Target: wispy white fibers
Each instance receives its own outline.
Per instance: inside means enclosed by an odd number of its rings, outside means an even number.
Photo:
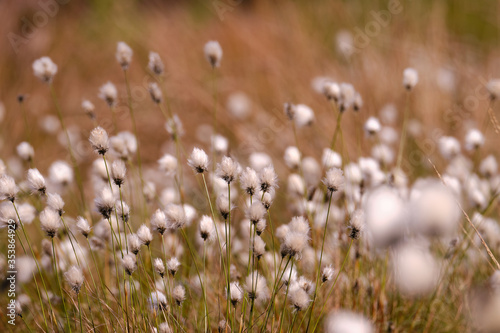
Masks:
[[[399,240],[405,228],[406,220],[406,212],[405,203],[396,190],[387,186],[381,186],[367,193],[363,203],[363,207],[365,212],[365,221],[367,229],[375,245],[382,247],[390,245]]]
[[[411,194],[410,202],[411,208],[410,212],[412,229],[429,236],[444,236],[453,234],[457,228],[461,213],[455,197],[452,191],[436,179],[421,180],[414,184]]]
[[[325,333],[374,333],[375,331],[371,322],[360,314],[344,310],[340,310],[329,315],[325,322]]]
[[[411,242],[406,244],[402,244],[396,248],[393,253],[393,272],[396,285],[400,292],[408,296],[419,296],[428,294],[434,290],[439,276],[439,268],[436,261],[426,246],[418,243]]]

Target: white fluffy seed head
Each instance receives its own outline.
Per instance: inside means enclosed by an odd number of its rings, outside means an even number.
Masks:
[[[158,333],[174,333],[167,322],[162,322],[164,323],[159,324],[158,331]]]
[[[158,160],[159,167],[161,171],[165,172],[166,176],[171,176],[175,175],[177,171],[178,163],[177,158],[169,154],[165,154],[163,157]]]
[[[156,82],[150,82],[148,86],[148,90],[150,94],[151,98],[154,103],[159,104],[161,103],[163,99],[162,92],[159,86]]]
[[[34,148],[27,142],[21,142],[16,148],[17,153],[19,157],[25,161],[30,161],[33,159],[35,152],[34,153]]]
[[[125,254],[122,260],[122,264],[126,273],[130,276],[131,275],[136,271],[137,267],[137,265],[136,256],[131,254]]]
[[[212,136],[212,141],[211,139],[212,145],[212,151],[213,151],[217,154],[227,154],[228,149],[229,145],[229,142],[227,138],[221,135],[217,134]]]
[[[130,217],[130,208],[127,203],[121,200],[117,200],[115,204],[116,213],[119,218],[124,222],[128,222]]]
[[[266,210],[262,203],[258,201],[256,201],[252,203],[252,205],[247,208],[246,213],[246,218],[248,219],[254,224],[258,223],[259,221],[265,217],[266,211]]]
[[[63,200],[59,194],[55,193],[48,193],[47,196],[47,205],[55,211],[61,216],[64,212],[63,209],[65,204]]]
[[[153,266],[156,272],[163,278],[165,273],[165,266],[162,259],[160,258],[155,258],[153,264]]]
[[[32,66],[33,70],[35,76],[41,80],[41,81],[46,83],[50,83],[57,72],[58,68],[56,64],[48,57],[43,57],[34,61]]]
[[[338,168],[342,167],[342,159],[341,155],[334,151],[329,148],[324,148],[322,156],[322,163],[325,169]]]
[[[212,241],[215,239],[216,235],[215,225],[212,218],[206,215],[203,215],[200,220],[199,226],[199,230],[201,238],[205,241]]]
[[[205,44],[204,49],[204,53],[205,57],[212,67],[213,68],[219,67],[223,54],[222,48],[221,47],[218,41],[210,41]]]
[[[105,219],[109,219],[114,208],[115,202],[116,201],[114,195],[111,190],[107,187],[104,187],[101,192],[99,196],[94,200],[96,207],[99,212]]]
[[[167,229],[168,228],[166,215],[165,214],[162,210],[158,209],[154,212],[150,222],[152,230],[158,232],[162,236]]]
[[[148,246],[152,242],[153,238],[153,236],[149,228],[144,224],[142,224],[137,231],[137,235],[142,244]]]
[[[277,182],[278,184],[278,178],[273,166],[269,165],[269,166],[263,168],[261,171],[259,176],[260,180],[260,186],[262,191],[266,193],[278,187]]]
[[[84,277],[82,271],[78,268],[79,267],[73,266],[66,272],[65,272],[64,276],[66,280],[72,289],[78,294],[82,286],[84,281]]]
[[[124,70],[128,69],[129,66],[132,60],[133,52],[133,50],[124,42],[118,42],[117,44],[116,57],[117,60],[120,65]]]
[[[310,125],[314,122],[315,119],[314,112],[309,106],[303,104],[293,105],[294,110],[293,113],[294,113],[294,117],[293,117],[295,124],[297,128],[301,128]]]
[[[39,217],[42,230],[45,232],[48,237],[53,238],[55,237],[61,225],[61,222],[60,217],[58,213],[52,209],[47,207],[41,212]]]
[[[185,299],[186,297],[186,293],[185,289],[182,285],[178,285],[174,287],[172,291],[172,296],[178,306],[180,306]]]
[[[327,318],[325,322],[325,333],[374,333],[375,331],[371,322],[363,316],[359,314],[344,310],[340,310],[332,313]]]
[[[324,267],[322,271],[322,282],[324,283],[331,280],[335,271],[331,264],[328,266]]]
[[[189,166],[191,166],[195,172],[200,173],[206,172],[208,169],[209,162],[207,154],[203,150],[198,148],[194,148],[192,152],[188,161]]]
[[[240,183],[241,187],[248,195],[252,196],[256,193],[258,188],[259,188],[259,178],[256,171],[250,167],[246,167],[246,169],[241,173],[240,178]]]
[[[352,84],[346,83],[341,83],[340,86],[340,91],[339,108],[340,112],[343,112],[350,108],[354,103],[356,97],[356,93],[355,89]]]
[[[492,100],[496,99],[500,97],[500,79],[492,79],[487,83],[486,88],[488,91]]]
[[[172,276],[175,276],[180,266],[180,262],[179,261],[176,257],[173,257],[167,261],[167,268],[169,272]]]
[[[496,175],[498,170],[498,164],[494,156],[492,155],[488,155],[481,163],[479,167],[479,170],[481,174],[487,178],[490,178]]]
[[[328,80],[324,82],[323,87],[323,94],[330,100],[332,100],[336,102],[339,100],[340,96],[340,87],[338,83],[331,81]]]
[[[365,225],[365,219],[363,210],[359,209],[358,209],[352,213],[349,226],[350,232],[349,237],[353,239],[359,239],[361,233],[364,229]]]
[[[128,236],[128,247],[129,251],[136,255],[138,254],[140,250],[141,242],[137,234],[133,233]]]
[[[87,238],[91,231],[91,228],[87,220],[81,216],[77,217],[76,225],[77,229],[83,236]]]
[[[250,299],[255,299],[256,301],[263,302],[269,299],[269,290],[266,279],[261,275],[257,271],[249,274],[246,278],[244,287],[247,292]]]
[[[485,141],[484,135],[477,129],[472,129],[467,132],[465,139],[465,148],[470,151],[479,149],[484,143]]]
[[[153,291],[148,299],[148,302],[150,309],[157,311],[163,311],[167,309],[168,308],[168,304],[166,296],[160,291],[156,290],[157,291]]]
[[[164,65],[158,53],[154,52],[150,52],[149,54],[149,58],[148,67],[150,71],[157,75],[159,75],[163,74],[164,69]]]
[[[331,168],[326,172],[326,176],[323,180],[323,182],[327,188],[330,192],[335,192],[343,190],[345,181],[344,178],[342,170],[337,168]]]
[[[294,231],[289,231],[285,236],[280,249],[282,257],[288,256],[293,257],[300,259],[302,255],[303,250],[307,247],[309,239],[308,235],[300,232]]]
[[[286,148],[284,155],[284,159],[285,163],[289,168],[293,170],[297,169],[300,165],[301,161],[301,155],[300,151],[297,147],[291,146]]]
[[[117,104],[118,96],[118,92],[116,86],[112,83],[108,81],[108,82],[103,85],[99,88],[99,92],[98,97],[105,101],[108,105],[109,107],[113,107]]]
[[[46,192],[46,183],[44,178],[37,168],[33,169],[29,169],[27,174],[27,178],[29,186],[33,194],[39,194],[44,195]]]
[[[366,122],[364,126],[365,132],[366,132],[368,136],[373,136],[379,133],[381,129],[381,125],[379,121],[376,117],[370,117]]]
[[[265,248],[266,244],[265,243],[260,236],[256,236],[254,239],[253,246],[253,252],[257,259],[260,260],[260,259],[265,253]]]
[[[223,179],[226,183],[230,184],[234,179],[238,177],[239,171],[239,167],[238,163],[234,161],[231,157],[225,156],[222,159],[221,163],[218,163],[216,172],[217,176]]]
[[[353,102],[353,110],[355,111],[360,111],[363,105],[363,100],[361,95],[357,92],[356,93]]]
[[[81,106],[84,111],[91,119],[95,119],[95,107],[93,103],[91,101],[87,100],[83,100]]]
[[[230,287],[230,295],[229,293],[230,300],[233,306],[235,306],[240,302],[242,301],[243,297],[243,290],[238,281],[234,282],[231,282]]]
[[[101,155],[105,155],[106,153],[109,149],[109,140],[107,132],[102,128],[98,126],[91,131],[90,135],[89,140],[94,151]]]
[[[296,311],[301,311],[307,308],[310,302],[310,297],[306,291],[296,282],[292,282],[289,289],[289,300],[293,307]]]
[[[119,158],[119,160],[115,160],[112,164],[111,169],[111,176],[115,184],[116,185],[120,187],[121,186],[122,186],[125,181],[126,171],[126,166],[122,159],[121,161]]]
[[[403,72],[403,84],[404,88],[410,91],[417,85],[419,78],[418,73],[415,69],[411,68],[406,68]]]
[[[216,205],[219,212],[225,220],[228,218],[231,209],[233,208],[229,201],[229,197],[224,193],[223,193],[218,196],[218,197],[216,201]]]
[[[439,138],[438,145],[439,150],[441,154],[445,159],[449,160],[456,156],[460,153],[460,143],[456,138],[449,136],[443,136]]]
[[[186,225],[187,221],[187,218],[184,209],[182,205],[172,204],[170,204],[166,206],[165,210],[165,214],[169,228],[174,230],[182,228]]]

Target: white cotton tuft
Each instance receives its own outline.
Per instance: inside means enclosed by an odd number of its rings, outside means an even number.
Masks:
[[[210,41],[205,44],[204,49],[204,53],[205,57],[212,67],[213,68],[219,67],[223,54],[222,48],[221,47],[218,41]]]
[[[34,61],[32,66],[33,70],[35,76],[41,80],[41,81],[46,83],[50,83],[57,72],[58,68],[56,64],[48,57],[43,57]]]
[[[415,69],[411,68],[406,68],[403,72],[403,87],[409,91],[413,89],[417,84],[419,79],[418,73]]]

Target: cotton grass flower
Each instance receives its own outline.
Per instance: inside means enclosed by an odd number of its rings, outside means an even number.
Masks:
[[[185,289],[182,285],[178,285],[174,287],[172,291],[172,296],[178,306],[180,306],[182,303],[186,298],[186,293]]]
[[[187,218],[184,209],[182,205],[173,204],[169,204],[165,209],[165,214],[169,228],[174,230],[182,228],[186,225],[187,221]]]
[[[250,299],[254,299],[260,302],[263,302],[269,299],[269,290],[266,279],[261,275],[257,272],[251,272],[246,278],[244,287],[247,292]]]
[[[212,241],[215,239],[216,235],[215,225],[212,218],[206,215],[203,215],[199,223],[199,230],[201,238],[205,241]]]
[[[324,267],[322,271],[321,279],[323,283],[324,283],[331,280],[335,271],[331,265]]]
[[[116,201],[114,195],[110,189],[106,187],[101,190],[100,194],[94,201],[96,207],[98,211],[105,219],[109,219],[114,208],[115,202]]]
[[[234,179],[238,177],[239,171],[239,167],[238,163],[234,161],[231,157],[225,156],[222,159],[221,163],[218,164],[217,167],[216,173],[218,177],[222,178],[226,183],[230,184]]]
[[[122,262],[123,267],[126,273],[130,276],[137,270],[137,263],[135,255],[127,254],[126,253],[123,257]]]
[[[60,215],[61,217],[64,212],[63,208],[65,204],[63,200],[59,194],[55,193],[48,193],[47,196],[47,205],[55,211]]]
[[[403,72],[403,84],[404,88],[410,91],[417,85],[419,78],[418,73],[415,69],[411,68],[406,68]]]
[[[240,178],[240,183],[241,187],[248,195],[252,196],[256,193],[258,188],[259,188],[259,178],[256,171],[250,167],[246,167],[246,169],[241,173]]]
[[[166,231],[168,227],[167,222],[167,218],[165,214],[162,210],[158,209],[157,209],[153,215],[150,222],[152,230],[157,232],[161,235],[163,235],[165,231]]]
[[[329,315],[325,321],[325,333],[374,333],[375,331],[371,322],[360,314],[344,310],[333,312],[333,313]]]
[[[484,135],[477,129],[472,129],[467,132],[467,133],[465,137],[465,148],[470,151],[476,150],[478,149],[484,144],[485,140]]]
[[[164,71],[164,65],[159,54],[155,52],[150,52],[148,58],[149,58],[148,67],[151,72],[157,75],[162,75]]]
[[[163,278],[165,273],[165,266],[162,259],[160,258],[155,258],[153,264],[153,266],[156,272]]]
[[[326,81],[323,86],[323,93],[327,99],[337,102],[339,100],[340,96],[340,87],[338,83],[330,81]]]
[[[365,224],[364,212],[360,209],[358,209],[352,214],[349,227],[350,231],[349,237],[353,239],[359,239],[360,235],[364,228]]]
[[[80,216],[78,218],[77,216],[76,226],[78,231],[87,239],[91,231],[91,228],[87,220],[84,218]]]
[[[119,187],[123,185],[125,181],[126,170],[126,166],[124,162],[121,160],[116,160],[112,163],[111,170],[111,176],[115,185],[119,186]]]
[[[294,115],[293,119],[297,128],[301,128],[310,125],[314,122],[315,118],[314,115],[314,111],[308,106],[303,104],[293,105],[294,111]]]
[[[328,170],[328,169],[335,168],[340,168],[342,165],[342,159],[341,155],[334,151],[329,148],[324,148],[322,156],[322,163],[324,168]]]
[[[278,178],[273,166],[268,166],[264,168],[263,168],[259,175],[260,183],[260,189],[265,193],[270,191],[278,187],[277,182]]]
[[[91,101],[87,100],[83,100],[81,104],[81,106],[84,111],[90,118],[90,119],[94,119],[96,118],[95,111],[95,107],[93,103]]]
[[[262,203],[258,201],[255,201],[246,211],[246,218],[253,224],[257,224],[260,220],[265,218],[266,210]]]
[[[160,88],[156,82],[153,82],[148,84],[148,90],[150,94],[151,98],[154,103],[158,104],[162,103],[163,98],[161,89]]]
[[[119,63],[123,70],[127,70],[132,60],[133,52],[133,50],[124,42],[118,42],[117,44],[116,57],[117,62]]]
[[[331,168],[326,172],[326,176],[323,180],[323,182],[329,191],[333,193],[333,192],[342,191],[344,187],[345,182],[342,170],[341,170],[337,168]]]
[[[172,276],[175,276],[178,271],[180,264],[179,260],[175,257],[173,257],[167,261],[167,268],[169,272]]]
[[[118,92],[116,86],[112,83],[108,81],[108,82],[103,85],[99,88],[99,92],[98,97],[105,101],[108,105],[109,107],[113,107],[116,106],[118,99]]]
[[[41,173],[40,173],[38,169],[34,168],[36,169],[29,169],[27,175],[27,177],[28,183],[32,193],[35,194],[45,195],[47,189],[45,180]]]
[[[197,148],[194,148],[192,152],[188,161],[189,166],[193,168],[193,170],[197,173],[203,173],[208,170],[208,167],[209,163],[207,154],[201,149]]]
[[[0,199],[3,200],[8,200],[12,202],[14,202],[17,193],[19,189],[18,188],[13,178],[9,176],[4,174],[5,175],[0,176]]]
[[[116,213],[119,218],[124,222],[128,222],[130,217],[130,208],[127,203],[120,200],[117,200],[115,204]]]
[[[84,282],[84,277],[82,271],[78,267],[74,266],[72,266],[64,275],[65,278],[68,283],[73,291],[77,294],[78,294]]]
[[[243,290],[239,283],[240,282],[234,281],[236,282],[231,282],[230,287],[230,291],[229,296],[231,303],[235,308],[236,306],[236,305],[242,301],[243,297]]]
[[[58,70],[57,65],[48,57],[43,57],[34,61],[32,66],[33,70],[35,76],[45,83],[51,83],[54,77]]]
[[[296,283],[291,283],[288,294],[288,298],[293,307],[296,311],[301,311],[305,310],[308,306],[311,300],[308,294],[299,284],[300,283],[294,282]]]
[[[138,234],[133,233],[128,236],[128,250],[135,255],[136,255],[139,253],[141,245],[141,241],[137,235]]]
[[[61,222],[59,214],[57,212],[50,208],[45,208],[40,214],[39,218],[42,230],[45,232],[48,237],[53,238],[55,237],[58,231],[61,226]]]
[[[233,116],[238,119],[243,120],[247,118],[251,112],[251,108],[252,104],[250,99],[245,93],[241,92],[236,92],[229,95],[227,100],[226,107]]]
[[[25,161],[29,162],[33,160],[35,152],[34,153],[34,148],[27,142],[21,142],[16,148],[17,153],[19,157]]]
[[[438,147],[441,154],[445,159],[449,160],[456,156],[460,153],[460,143],[456,138],[449,136],[443,136],[439,138],[438,143]]]
[[[91,131],[90,135],[89,140],[94,151],[101,155],[105,155],[106,153],[109,149],[109,141],[107,132],[102,128],[98,126]]]
[[[205,57],[212,67],[213,68],[219,67],[223,54],[222,48],[221,47],[218,41],[210,41],[205,44],[204,49],[204,53]]]
[[[492,79],[486,84],[486,88],[488,91],[490,95],[490,99],[493,100],[498,99],[500,96],[500,79]]]
[[[301,154],[298,148],[293,146],[292,146],[285,148],[284,159],[285,163],[289,168],[293,170],[298,168],[300,166],[301,162]]]
[[[152,242],[153,238],[153,236],[149,228],[144,224],[142,224],[137,231],[137,236],[143,245],[148,246]]]
[[[158,160],[159,167],[161,171],[166,172],[164,173],[168,176],[174,176],[177,170],[178,164],[177,158],[169,154],[164,154],[163,157]]]
[[[369,117],[364,126],[365,132],[366,132],[368,136],[373,136],[379,133],[381,129],[381,125],[378,119],[374,117]]]

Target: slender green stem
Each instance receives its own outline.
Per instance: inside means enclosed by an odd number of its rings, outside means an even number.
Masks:
[[[63,305],[64,311],[67,321],[68,328],[71,333],[71,326],[69,318],[69,314],[66,308],[65,302],[65,298],[59,277],[57,259],[57,257],[54,245],[54,239],[52,236],[51,240],[52,244],[52,248],[54,263],[54,269],[56,276],[57,283],[59,287],[61,298]]]
[[[282,328],[282,325],[284,320],[284,316],[286,308],[287,297],[288,295],[289,289],[291,282],[291,277],[293,269],[293,266],[294,262],[292,258],[291,262],[290,271],[287,286],[285,296],[283,303],[282,311],[280,317],[280,321],[279,328],[278,332],[280,333]]]

